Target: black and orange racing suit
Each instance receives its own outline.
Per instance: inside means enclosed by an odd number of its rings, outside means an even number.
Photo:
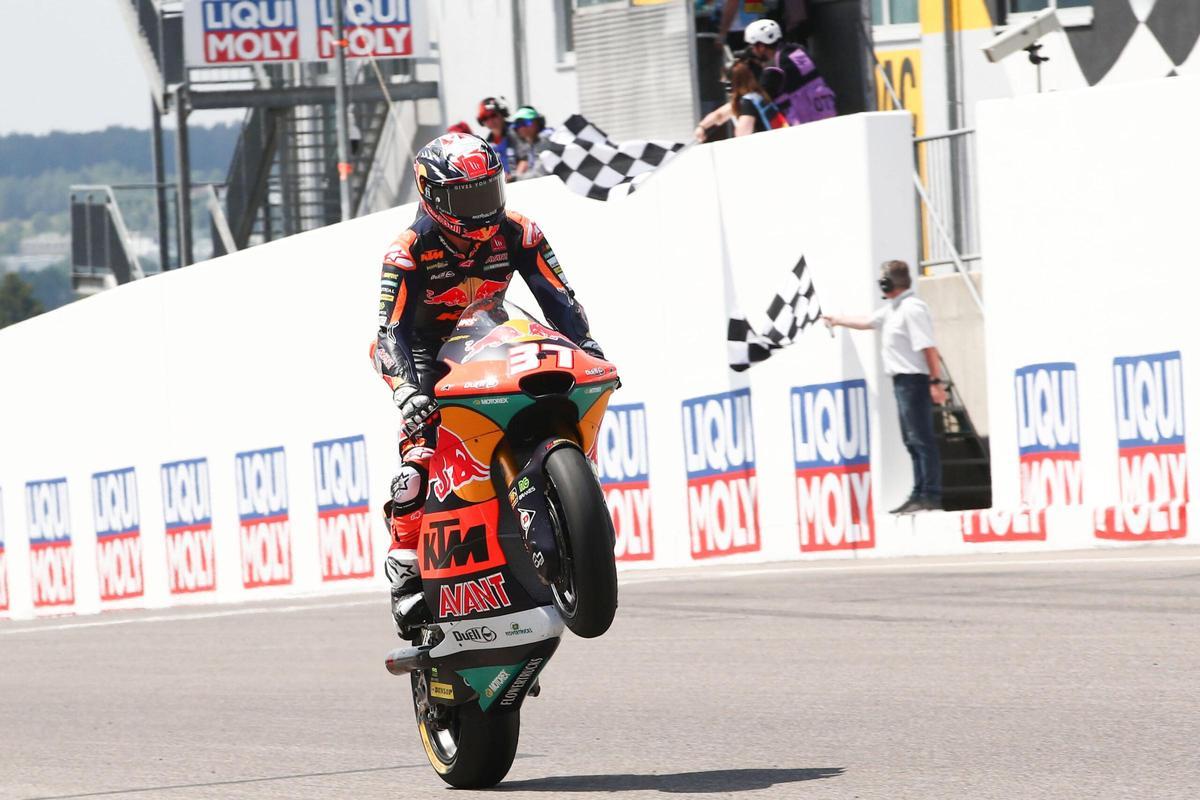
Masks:
[[[376,369],[393,390],[407,383],[432,398],[438,374],[436,357],[441,346],[451,334],[464,309],[473,301],[504,294],[514,273],[521,274],[550,323],[578,345],[598,355],[600,350],[591,338],[587,318],[581,305],[576,301],[554,253],[536,223],[511,210],[501,222],[497,234],[487,241],[472,243],[469,252],[458,252],[431,217],[423,214],[394,241],[383,262],[378,337],[372,350]],[[393,548],[415,548],[423,508],[397,506],[389,514],[392,520]],[[416,467],[425,483],[437,427],[431,423],[418,435],[401,442],[401,455],[406,463]]]

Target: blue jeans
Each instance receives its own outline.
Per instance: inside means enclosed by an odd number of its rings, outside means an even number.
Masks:
[[[898,409],[902,439],[913,461],[914,486],[912,497],[940,501],[942,494],[941,462],[933,426],[933,408],[930,393],[929,376],[924,374],[899,374],[892,377],[895,397]]]

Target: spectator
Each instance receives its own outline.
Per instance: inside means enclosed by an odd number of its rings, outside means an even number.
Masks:
[[[731,73],[730,101],[704,118],[694,132],[697,139],[702,142],[710,140],[710,130],[732,120],[736,137],[787,126],[787,121],[760,85],[756,75],[756,64],[749,60],[738,60],[733,66]]]
[[[882,329],[882,360],[885,373],[891,376],[898,410],[902,438],[912,460],[914,477],[914,486],[909,498],[890,513],[901,514],[941,508],[942,490],[940,458],[933,427],[933,404],[944,404],[946,397],[940,378],[940,361],[933,335],[932,319],[927,305],[915,295],[908,265],[904,261],[885,261],[879,283],[887,302],[869,318],[824,315],[823,319],[830,328],[839,325],[858,330]]]
[[[485,126],[489,132],[484,138],[497,152],[500,156],[506,179],[510,181],[514,179],[514,170],[516,166],[516,152],[514,139],[509,128],[509,111],[505,102],[501,98],[487,97],[480,102],[477,114],[478,123]]]
[[[466,121],[460,121],[448,127],[447,133],[454,133],[471,134],[473,133]]]
[[[541,165],[539,155],[548,148],[553,130],[546,128],[544,118],[533,106],[522,106],[514,114],[511,126],[516,134],[517,159],[516,174],[517,179],[526,179],[540,177],[548,174]]]
[[[797,125],[836,116],[836,96],[818,72],[814,63],[799,45],[784,43],[782,29],[774,20],[759,20],[747,26],[744,39],[756,58],[766,67],[774,67],[783,71],[781,87],[775,99],[790,125]]]
[[[778,0],[722,0],[714,4],[714,12],[717,16],[718,45],[728,45],[732,51],[740,49],[744,40],[744,33],[750,24],[774,11]]]

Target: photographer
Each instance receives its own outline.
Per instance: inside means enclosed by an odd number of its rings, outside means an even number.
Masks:
[[[884,263],[879,285],[887,302],[868,318],[826,315],[822,317],[828,327],[841,326],[861,330],[879,329],[882,333],[882,360],[885,373],[892,377],[902,437],[913,463],[914,487],[908,499],[889,513],[899,514],[941,509],[942,489],[940,457],[933,427],[933,404],[944,404],[947,397],[940,378],[940,361],[933,334],[932,318],[928,306],[915,295],[908,265],[902,261],[893,260]]]

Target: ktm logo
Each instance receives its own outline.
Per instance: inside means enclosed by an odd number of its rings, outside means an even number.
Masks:
[[[473,563],[477,565],[486,562],[488,558],[488,545],[486,535],[486,526],[482,524],[476,525],[464,531],[457,526],[457,520],[445,520],[431,523],[432,530],[425,535],[425,544],[422,562],[422,571],[427,572],[449,568],[460,569]]]
[[[444,250],[430,250],[422,253],[419,260],[423,263],[444,258]]]
[[[506,562],[499,544],[496,527],[497,502],[493,499],[481,504],[453,511],[427,512],[422,522],[421,538],[418,545],[422,578],[441,579],[471,574],[499,567]]]

